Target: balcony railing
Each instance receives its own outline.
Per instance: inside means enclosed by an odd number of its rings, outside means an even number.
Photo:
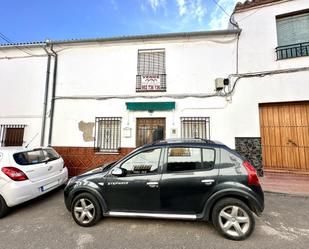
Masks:
[[[306,43],[299,43],[290,45],[280,46],[276,48],[277,60],[279,60],[291,58],[301,57],[305,56],[309,56],[309,42],[304,42]]]

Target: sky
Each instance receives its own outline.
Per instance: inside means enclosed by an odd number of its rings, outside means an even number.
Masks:
[[[225,29],[227,28],[229,16],[214,2],[216,2],[229,14],[231,14],[236,3],[243,0],[26,0],[0,0],[0,35],[2,34],[15,43],[43,41],[48,39],[55,40],[113,37],[118,36],[152,34],[178,32],[184,32]],[[7,42],[0,38],[0,44],[6,44]]]

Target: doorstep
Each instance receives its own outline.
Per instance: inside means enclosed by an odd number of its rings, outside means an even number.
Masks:
[[[287,194],[300,195],[309,196],[309,175],[303,175],[292,173],[283,173],[265,172],[264,177],[260,177],[260,182],[262,187],[264,191],[269,192],[282,193]]]

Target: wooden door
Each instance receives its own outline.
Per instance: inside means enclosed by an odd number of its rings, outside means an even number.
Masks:
[[[263,165],[265,170],[282,171],[288,171],[304,173],[309,173],[309,102],[296,102],[294,103],[262,104],[259,109],[260,115],[260,123],[263,159]]]
[[[150,143],[161,140],[165,139],[165,118],[137,118],[136,135],[136,146],[138,147],[148,143]]]

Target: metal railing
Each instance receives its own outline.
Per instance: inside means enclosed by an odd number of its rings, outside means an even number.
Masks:
[[[210,139],[210,118],[208,117],[182,117],[181,120],[181,137],[184,138],[193,138]]]
[[[309,56],[309,42],[303,42],[305,43],[300,43],[282,46],[280,46],[276,48],[277,60],[279,60],[291,58],[301,57],[305,56]]]

